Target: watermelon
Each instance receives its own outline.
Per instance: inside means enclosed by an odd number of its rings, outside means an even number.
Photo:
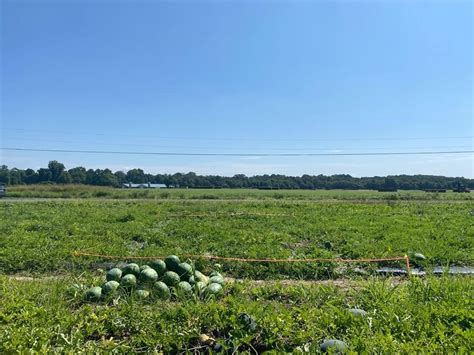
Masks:
[[[140,267],[135,263],[129,263],[131,264],[127,264],[123,270],[123,271],[122,275],[133,274],[137,278],[140,272]]]
[[[167,271],[165,262],[161,260],[155,260],[151,262],[150,265],[158,274],[160,276],[164,274]]]
[[[333,248],[333,244],[329,241],[325,241],[324,244],[324,248],[328,250],[332,250]]]
[[[177,272],[180,261],[178,257],[174,255],[170,255],[165,258],[165,263],[168,270],[172,271]]]
[[[199,295],[203,294],[206,288],[207,284],[201,281],[198,281],[194,286],[194,288],[198,295]]]
[[[128,274],[124,276],[123,275],[121,282],[121,286],[125,288],[131,288],[136,287],[137,283],[137,281],[136,277],[132,274]]]
[[[414,258],[418,260],[426,260],[426,258],[423,254],[419,253],[414,253]]]
[[[322,343],[320,346],[321,351],[325,352],[329,352],[340,353],[345,352],[347,348],[347,346],[343,341],[335,339],[329,339]]]
[[[188,279],[192,274],[192,272],[193,270],[191,265],[187,263],[184,262],[179,264],[176,271],[181,278]]]
[[[150,268],[150,266],[145,264],[145,265],[140,266],[140,271],[142,271],[146,269]]]
[[[189,283],[185,281],[182,281],[177,284],[176,289],[177,293],[183,295],[190,295],[192,292],[192,287]]]
[[[106,293],[106,295],[114,293],[119,287],[120,285],[118,281],[113,280],[105,283],[102,290],[105,295]]]
[[[149,297],[150,293],[149,291],[142,289],[139,289],[135,290],[134,294],[137,298],[144,299],[148,297]]]
[[[188,281],[191,285],[195,285],[196,282],[195,277],[196,276],[190,276]]]
[[[196,282],[200,282],[199,281],[203,282],[207,285],[209,281],[208,277],[201,273],[200,271],[196,270],[194,274],[194,278]]]
[[[219,274],[220,275],[213,276],[209,278],[209,282],[211,283],[215,283],[223,285],[224,283],[224,278]]]
[[[141,271],[139,276],[139,280],[144,283],[153,283],[157,281],[158,279],[158,275],[156,271],[150,267]]]
[[[155,291],[158,298],[163,299],[169,299],[170,297],[170,291],[168,287],[164,282],[160,281],[159,281],[154,284],[154,291]]]
[[[106,277],[107,281],[120,281],[120,280],[122,276],[122,271],[118,268],[112,268],[107,272]]]
[[[162,282],[163,281],[167,286],[173,286],[177,285],[180,281],[180,278],[178,274],[172,271],[168,271],[164,274]]]
[[[93,301],[99,301],[102,295],[102,288],[97,286],[98,287],[93,287],[87,290],[85,294],[85,298],[88,300]]]
[[[209,275],[210,277],[217,276],[221,276],[222,278],[222,276],[219,272],[214,270],[215,271],[212,271]]]
[[[205,291],[205,294],[208,295],[219,295],[223,290],[222,285],[218,283],[211,283],[206,287]]]

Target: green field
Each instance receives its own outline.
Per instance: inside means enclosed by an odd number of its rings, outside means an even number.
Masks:
[[[252,200],[256,199],[299,200],[359,200],[364,201],[369,200],[373,201],[386,200],[420,200],[424,201],[449,200],[474,201],[474,193],[455,193],[451,191],[444,193],[429,193],[421,191],[378,192],[373,190],[269,190],[247,189],[131,189],[81,185],[18,185],[8,187],[8,196],[24,198],[28,197],[35,198],[96,198],[119,199],[192,199],[217,200],[224,199],[241,199]]]
[[[373,271],[380,266],[404,267],[403,262],[342,264],[338,263],[252,263],[222,262],[222,272],[230,278],[223,297],[213,300],[139,300],[124,296],[97,303],[84,302],[82,295],[71,291],[71,284],[80,283],[89,286],[100,284],[106,269],[118,262],[132,261],[131,257],[193,254],[248,258],[376,258],[424,253],[426,260],[414,262],[428,270],[435,265],[474,265],[474,205],[469,194],[428,194],[421,192],[382,193],[362,191],[169,190],[163,191],[138,191],[83,187],[47,187],[41,189],[9,188],[9,195],[28,199],[0,200],[0,353],[36,351],[41,352],[101,352],[115,350],[119,352],[211,352],[214,347],[198,342],[198,336],[203,333],[212,337],[229,352],[289,352],[303,350],[314,353],[325,339],[336,338],[346,341],[350,351],[371,353],[418,352],[471,353],[474,349],[473,282],[470,276],[452,276],[417,278],[383,278]],[[214,261],[193,257],[195,266],[207,272],[215,268]],[[102,258],[73,256],[78,251],[121,256],[113,260]],[[251,315],[257,326],[251,329],[238,319],[242,312]],[[356,318],[346,311],[354,306],[368,311],[368,317]],[[36,201],[33,197],[59,197],[72,199],[43,199]]]

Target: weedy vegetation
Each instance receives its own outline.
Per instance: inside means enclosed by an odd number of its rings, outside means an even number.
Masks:
[[[231,200],[239,199],[250,200],[307,200],[311,201],[330,200],[336,201],[345,200],[358,200],[367,202],[409,200],[434,201],[440,200],[459,201],[473,201],[474,197],[473,193],[455,193],[451,191],[444,193],[431,193],[415,190],[400,190],[396,192],[379,192],[372,190],[269,190],[247,189],[173,189],[134,189],[68,184],[39,184],[37,185],[18,185],[8,187],[8,196],[20,198],[73,198],[84,199],[93,198],[116,199],[173,199],[185,200],[189,199],[216,200],[226,199]]]
[[[397,198],[384,199],[374,192],[219,190],[128,191],[99,188],[68,187],[65,191],[19,189],[8,192],[23,197],[74,197],[66,200],[4,200],[0,202],[0,353],[27,352],[129,352],[208,353],[321,352],[321,344],[328,339],[342,340],[347,346],[347,352],[388,353],[472,353],[474,349],[472,276],[383,277],[374,272],[380,266],[404,267],[403,262],[366,264],[310,263],[253,263],[214,261],[204,258],[181,258],[206,274],[218,267],[228,279],[219,298],[189,297],[165,299],[127,295],[121,292],[93,302],[84,297],[87,288],[104,283],[108,269],[134,261],[133,256],[204,255],[250,258],[368,258],[423,254],[427,260],[413,260],[416,266],[428,270],[434,266],[462,265],[473,266],[474,219],[472,202],[464,196],[457,198],[423,199],[421,191],[396,194]],[[116,259],[74,256],[74,251],[120,256]],[[141,197],[131,197],[131,193],[147,193]],[[366,313],[351,313],[350,309],[360,309]]]

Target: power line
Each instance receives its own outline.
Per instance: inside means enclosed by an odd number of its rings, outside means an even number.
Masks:
[[[208,141],[312,141],[316,142],[319,141],[323,142],[334,141],[405,141],[428,140],[448,140],[473,139],[474,136],[453,136],[421,137],[376,137],[372,138],[368,137],[336,138],[271,138],[249,137],[196,137],[174,136],[135,135],[127,134],[106,133],[94,132],[64,131],[59,131],[40,129],[35,129],[15,128],[3,127],[2,131],[8,130],[12,131],[39,132],[61,134],[66,134],[103,136],[124,137],[147,138],[169,140],[185,140]]]
[[[474,150],[446,151],[427,151],[405,152],[371,152],[349,153],[190,153],[168,152],[151,152],[129,151],[110,151],[88,150],[47,149],[24,148],[6,147],[0,147],[0,150],[13,151],[45,152],[66,153],[100,154],[131,155],[145,155],[168,156],[216,156],[239,157],[293,157],[316,156],[378,156],[401,155],[428,155],[451,154],[467,154],[474,153]]]

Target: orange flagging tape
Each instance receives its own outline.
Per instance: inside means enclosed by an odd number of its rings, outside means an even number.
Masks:
[[[214,260],[232,261],[241,262],[265,262],[272,263],[295,262],[344,262],[348,263],[365,262],[397,261],[401,260],[405,260],[406,264],[407,272],[410,273],[410,264],[408,255],[398,257],[382,258],[349,259],[333,258],[319,258],[297,259],[263,259],[245,258],[225,257],[206,255],[202,255],[184,254],[183,257],[198,259],[202,258]],[[162,256],[123,256],[98,254],[74,251],[72,255],[77,256],[95,257],[111,259],[134,259],[143,260],[162,259],[166,257]]]
[[[406,255],[404,255],[404,258],[406,262],[406,267],[408,275],[410,275],[411,270],[409,257]]]

